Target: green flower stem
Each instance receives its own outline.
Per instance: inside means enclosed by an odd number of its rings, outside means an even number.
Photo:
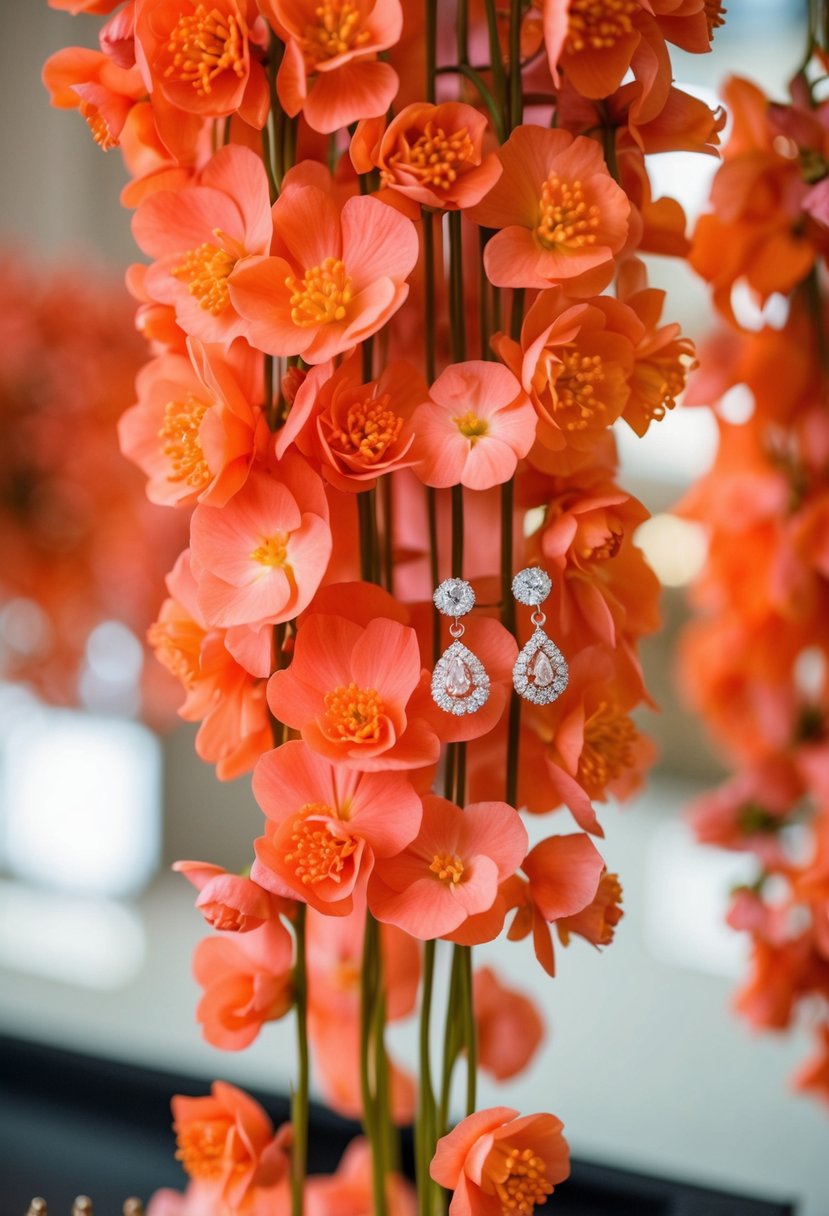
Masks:
[[[467,1057],[466,1113],[470,1115],[475,1112],[476,1104],[477,1061],[477,1037],[474,1013],[472,974],[472,947],[456,946],[455,948],[459,955],[459,972],[461,980],[462,1000],[463,1034]]]
[[[291,1182],[292,1216],[303,1216],[304,1204],[304,1194],[307,1160],[309,1101],[309,1057],[307,1019],[307,978],[305,936],[306,905],[298,902],[294,926],[296,954],[293,972],[297,1035],[297,1052],[298,1072],[297,1087],[292,1096],[292,1117],[293,1141]]]
[[[416,1175],[419,1216],[431,1216],[434,1186],[429,1175],[429,1167],[436,1139],[435,1126],[435,1100],[432,1082],[432,1071],[430,1045],[430,1031],[434,981],[434,968],[436,944],[434,940],[425,941],[424,947],[419,1032],[419,1103],[415,1129]]]
[[[379,1116],[381,1117],[372,1083],[372,1042],[375,1025],[375,1004],[379,997],[378,982],[379,926],[372,914],[367,911],[361,974],[360,1028],[360,1077],[364,1131],[371,1147],[372,1161],[372,1186],[375,1216],[386,1216],[386,1197],[383,1140],[384,1133]]]
[[[437,1140],[447,1133],[452,1077],[455,1063],[462,1045],[457,1020],[457,1014],[461,997],[460,984],[459,948],[454,946],[453,951],[444,1030],[443,1054],[441,1088],[435,1133]]]
[[[523,116],[523,107],[521,69],[521,43],[520,39],[523,10],[522,0],[511,0],[510,7],[509,40],[509,101],[510,131],[521,124]]]
[[[499,125],[501,132],[509,131],[509,116],[507,104],[507,97],[506,78],[499,36],[496,0],[485,0],[491,65],[495,93],[500,102],[502,119]]]

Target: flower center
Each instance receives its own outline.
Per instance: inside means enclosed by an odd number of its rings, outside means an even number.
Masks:
[[[348,52],[365,44],[370,38],[370,31],[359,29],[361,17],[358,5],[349,0],[323,0],[314,10],[316,22],[306,26],[303,51],[307,69],[313,70],[318,63]]]
[[[192,14],[182,16],[172,31],[166,49],[172,60],[164,70],[165,78],[191,84],[197,93],[202,96],[211,93],[213,80],[224,72],[229,70],[242,79],[246,72],[244,53],[245,35],[238,16],[222,14],[218,8],[209,9],[200,2]]]
[[[358,457],[365,464],[372,465],[381,460],[389,447],[397,439],[404,421],[390,407],[391,398],[387,393],[377,397],[369,397],[350,406],[342,425],[333,427],[329,437],[329,444],[344,455]]]
[[[184,482],[195,489],[201,489],[210,479],[210,471],[201,446],[199,430],[201,422],[208,408],[207,404],[190,394],[184,401],[169,401],[165,408],[163,425],[158,433],[160,439],[164,441],[163,452],[170,464],[171,470],[167,478],[171,482]]]
[[[174,622],[166,621],[155,622],[148,631],[148,640],[154,651],[158,660],[188,689],[194,687],[200,674],[200,661],[201,647],[206,633],[194,622],[179,620]]]
[[[289,533],[277,532],[271,536],[264,538],[262,542],[251,554],[251,559],[267,567],[285,567],[286,563]]]
[[[338,885],[347,860],[357,848],[357,841],[352,835],[337,836],[329,824],[301,817],[297,821],[291,834],[289,851],[284,854],[284,861],[290,865],[297,879],[304,885],[312,885],[328,879]],[[331,808],[326,806],[311,807],[314,813],[335,817]],[[302,817],[309,808],[303,808]]]
[[[82,99],[79,105],[79,112],[86,121],[95,143],[104,151],[108,151],[119,145],[119,139],[112,132],[110,126],[98,107],[88,100]]]
[[[603,426],[607,405],[597,393],[607,377],[600,354],[588,355],[581,353],[576,345],[571,343],[560,350],[561,363],[555,383],[555,402],[554,409],[557,422],[567,431],[579,431],[598,426]]]
[[[599,561],[604,561],[615,557],[621,546],[624,534],[621,524],[616,520],[607,520],[605,536],[602,542],[594,543],[587,543],[583,540],[577,549],[578,555],[582,560]]]
[[[583,749],[579,760],[577,778],[590,797],[600,797],[609,782],[619,777],[624,769],[633,765],[634,761],[632,746],[637,737],[635,726],[627,714],[611,703],[602,702],[585,724]]]
[[[571,182],[564,181],[553,171],[543,184],[539,205],[538,223],[534,231],[535,237],[543,248],[568,252],[597,243],[596,230],[599,224],[599,207],[587,204],[581,180],[576,179]]]
[[[504,1215],[531,1216],[536,1205],[545,1203],[553,1188],[546,1176],[545,1162],[529,1148],[521,1149],[505,1144],[499,1147],[504,1159],[503,1166],[506,1175],[502,1181],[495,1183],[495,1193],[500,1201]]]
[[[329,257],[320,265],[307,270],[301,282],[294,276],[287,277],[284,284],[292,293],[290,298],[292,322],[301,328],[317,326],[333,321],[341,321],[345,318],[348,305],[352,297],[352,281],[341,260]]]
[[[464,871],[464,866],[462,861],[457,855],[443,854],[436,853],[429,867],[430,871],[437,875],[440,880],[455,887],[460,882]]]
[[[478,417],[470,410],[463,415],[452,418],[462,435],[470,440],[472,447],[480,437],[484,436],[488,433],[489,427],[487,420]]]
[[[448,190],[456,180],[459,172],[474,154],[474,146],[466,128],[448,135],[431,120],[426,124],[422,133],[410,145],[405,134],[399,136],[397,149],[388,160],[390,166],[403,166],[407,172],[419,178],[422,183],[437,190]],[[383,171],[382,177],[386,183],[396,180],[394,173],[388,169]]]
[[[376,742],[380,739],[382,728],[381,720],[385,713],[385,707],[376,690],[360,688],[352,682],[325,694],[324,700],[327,727],[335,735],[352,742]]]
[[[177,1151],[175,1155],[188,1175],[195,1180],[212,1182],[217,1181],[223,1174],[223,1160],[228,1134],[232,1126],[229,1119],[214,1119],[189,1122],[177,1131]]]
[[[577,53],[588,49],[599,50],[611,48],[619,39],[633,33],[632,15],[641,9],[636,0],[570,0],[569,20],[566,50],[571,53]]]
[[[690,340],[680,338],[664,349],[662,356],[656,355],[651,359],[637,360],[634,370],[633,382],[640,397],[642,406],[648,418],[653,421],[661,421],[669,410],[675,407],[677,398],[685,388],[688,369],[683,360],[693,360],[693,346]]]
[[[237,256],[221,246],[205,241],[195,249],[184,253],[182,262],[171,270],[173,277],[186,284],[190,294],[196,298],[201,308],[216,316],[226,309],[230,300],[227,280],[237,262]],[[214,235],[221,236],[220,230],[214,230]]]

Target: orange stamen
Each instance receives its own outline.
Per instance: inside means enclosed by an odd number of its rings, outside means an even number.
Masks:
[[[360,688],[352,682],[325,694],[326,725],[330,731],[344,740],[360,743],[379,741],[382,729],[381,719],[385,714],[385,707],[376,690]]]
[[[79,106],[79,112],[86,121],[95,142],[103,151],[108,151],[115,147],[119,146],[119,139],[113,134],[107,121],[97,106],[87,100],[81,100]]]
[[[582,355],[575,344],[571,343],[562,348],[560,369],[555,384],[555,420],[567,431],[577,431],[604,425],[603,416],[607,411],[607,405],[597,393],[606,378],[604,366],[600,355]]]
[[[462,861],[457,855],[441,854],[436,853],[429,867],[430,871],[436,874],[439,879],[454,886],[460,882],[464,871],[464,866]]]
[[[278,567],[285,567],[287,562],[287,549],[289,534],[282,532],[278,532],[268,537],[262,539],[262,543],[250,554],[251,559],[265,566],[273,568]]]
[[[323,0],[314,10],[316,22],[307,26],[302,49],[307,69],[313,71],[317,63],[330,59],[353,50],[369,41],[371,35],[369,30],[360,30],[361,15],[359,7],[351,0]]]
[[[317,326],[333,321],[341,321],[346,317],[347,307],[352,297],[352,282],[341,260],[329,257],[320,265],[307,270],[301,282],[294,276],[288,276],[284,284],[292,293],[290,300],[292,322],[301,327]]]
[[[454,417],[452,420],[456,425],[463,436],[470,439],[472,447],[479,438],[485,436],[489,430],[489,425],[487,421],[476,416],[470,409],[465,415]]]
[[[519,1149],[507,1144],[499,1144],[497,1150],[502,1160],[499,1164],[498,1174],[503,1176],[503,1181],[496,1181],[494,1187],[495,1193],[500,1201],[504,1216],[532,1216],[535,1206],[545,1203],[554,1188],[547,1179],[545,1162],[531,1148]]]
[[[240,79],[244,77],[247,69],[245,62],[245,32],[239,18],[233,15],[224,15],[216,8],[210,10],[203,4],[198,4],[192,14],[182,16],[172,31],[166,48],[173,59],[164,72],[165,77],[191,84],[197,93],[203,96],[211,93],[213,81],[225,71],[231,71]]]
[[[314,820],[299,819],[291,834],[291,849],[283,855],[285,862],[291,866],[295,875],[303,885],[312,885],[328,879],[338,885],[347,860],[357,848],[357,840],[351,836],[339,837],[332,832],[327,824]],[[316,811],[333,815],[331,808],[321,807]]]
[[[640,10],[640,5],[634,0],[570,0],[568,34],[566,48],[571,54],[587,50],[601,50],[611,48],[619,39],[632,33],[634,28],[632,16]]]
[[[388,164],[393,167],[402,166],[410,173],[419,178],[422,184],[439,191],[449,189],[456,180],[460,169],[471,160],[474,153],[474,146],[466,128],[448,135],[430,120],[415,141],[410,144],[404,134],[399,137],[397,149],[388,159]],[[391,167],[383,171],[384,182],[394,181],[394,173]]]
[[[241,251],[237,243],[226,237],[219,229],[215,229],[213,235],[224,242],[222,246],[208,242],[203,243],[195,249],[186,252],[181,263],[171,270],[172,276],[187,285],[189,293],[196,298],[201,308],[216,316],[226,309],[230,301],[227,280],[235,265]],[[224,247],[224,243],[236,244],[238,248],[232,251]]]
[[[578,179],[566,183],[553,171],[543,184],[539,207],[538,224],[533,232],[543,248],[570,251],[597,243],[596,230],[599,224],[599,207],[587,204],[582,183]]]
[[[333,430],[329,438],[330,446],[345,455],[359,457],[366,465],[373,465],[382,459],[390,445],[397,439],[404,421],[390,408],[391,398],[387,393],[377,397],[369,397],[350,406],[347,412],[344,425]]]
[[[577,779],[591,798],[601,796],[609,782],[619,777],[624,769],[633,766],[634,760],[632,746],[637,737],[637,731],[629,716],[613,704],[603,701],[585,723],[583,747],[578,766]]]
[[[223,1171],[223,1160],[227,1138],[232,1125],[229,1119],[214,1119],[189,1122],[177,1131],[177,1150],[175,1155],[188,1175],[196,1180],[211,1182],[221,1178]]]
[[[185,482],[194,489],[201,489],[210,479],[210,470],[204,455],[200,440],[200,425],[209,405],[190,394],[184,401],[170,401],[165,408],[163,425],[159,431],[159,438],[165,441],[162,451],[170,463],[171,469],[167,479],[172,482]]]

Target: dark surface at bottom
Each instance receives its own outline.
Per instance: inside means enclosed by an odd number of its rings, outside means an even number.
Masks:
[[[38,1193],[48,1200],[50,1216],[68,1216],[72,1200],[80,1193],[91,1193],[98,1216],[118,1216],[123,1199],[134,1193],[145,1199],[161,1185],[183,1190],[186,1180],[175,1159],[169,1102],[172,1093],[200,1095],[209,1092],[209,1082],[155,1071],[0,1036],[0,1216],[24,1216],[29,1200]],[[792,1216],[794,1207],[728,1195],[575,1160],[570,1181],[557,1189],[548,1211],[556,1216]],[[359,1129],[321,1108],[312,1108],[309,1173],[333,1173],[344,1148]],[[288,1101],[254,1091],[277,1125],[288,1118]],[[411,1166],[411,1136],[404,1135],[404,1152]]]

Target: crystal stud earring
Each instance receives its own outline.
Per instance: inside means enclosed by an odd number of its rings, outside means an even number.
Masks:
[[[468,582],[457,577],[443,581],[433,594],[433,601],[442,614],[453,618],[449,631],[454,640],[445,651],[434,668],[431,686],[433,700],[443,711],[456,715],[476,712],[487,702],[490,690],[490,680],[481,662],[461,641],[465,630],[459,618],[470,612],[475,602],[474,591]]]
[[[535,704],[542,705],[551,703],[566,689],[569,676],[567,662],[555,644],[542,629],[547,619],[540,606],[550,593],[552,585],[549,575],[537,566],[520,571],[513,579],[512,588],[515,598],[521,603],[534,609],[531,620],[536,630],[519,654],[513,669],[513,681],[515,689],[523,698]]]

